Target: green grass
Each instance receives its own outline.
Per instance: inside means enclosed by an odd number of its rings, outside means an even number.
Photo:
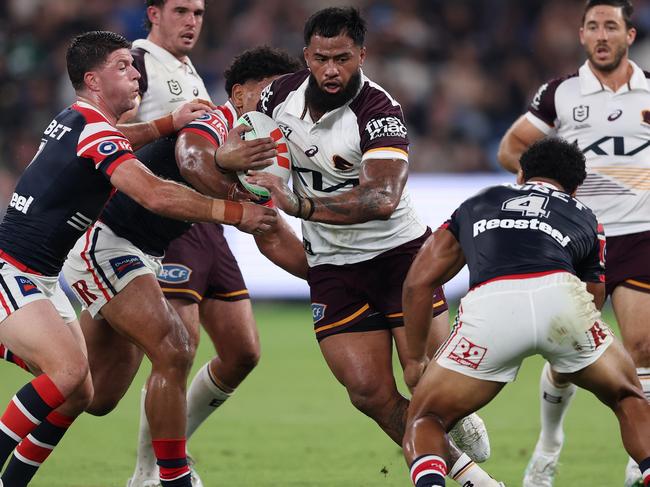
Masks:
[[[310,312],[307,304],[296,305],[265,303],[255,306],[261,335],[263,354],[259,366],[234,395],[197,433],[190,443],[190,449],[198,463],[198,469],[206,486],[251,487],[356,487],[409,486],[407,471],[399,449],[368,419],[350,405],[345,391],[333,378],[322,358],[312,332]],[[101,418],[82,415],[31,484],[37,487],[123,487],[133,468],[136,443],[140,387],[149,368],[147,363],[118,408],[108,416]],[[567,438],[555,487],[622,485],[626,455],[622,447],[614,415],[587,393],[579,391],[566,421]],[[491,474],[511,487],[521,485],[522,474],[538,433],[539,411],[537,391],[542,360],[535,358],[526,361],[516,382],[506,387],[502,394],[481,412],[489,429],[493,456],[484,466]],[[3,404],[29,377],[16,367],[2,363],[3,378],[0,393]],[[195,369],[211,357],[212,349],[205,335],[195,365]]]

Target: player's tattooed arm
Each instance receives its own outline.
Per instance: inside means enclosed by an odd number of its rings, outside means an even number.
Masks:
[[[465,264],[465,258],[459,243],[451,232],[445,229],[438,229],[425,243],[413,261],[403,285],[402,297],[405,329],[407,340],[407,351],[404,372],[404,378],[407,385],[411,388],[415,387],[429,360],[427,356],[427,340],[431,324],[434,289],[448,281],[459,272]]]
[[[279,178],[268,173],[254,172],[247,181],[269,188],[276,205],[288,214],[307,220],[340,225],[354,224],[374,220],[388,220],[399,203],[407,177],[407,163],[401,160],[381,160],[369,160],[362,164],[359,175],[359,185],[344,193],[331,197],[313,198],[296,196]]]
[[[184,179],[194,188],[201,193],[209,196],[237,201],[250,200],[253,196],[240,185],[235,173],[226,173],[219,171],[215,164],[214,158],[215,148],[208,140],[194,133],[184,131],[178,137],[175,150],[176,161],[180,172]]]

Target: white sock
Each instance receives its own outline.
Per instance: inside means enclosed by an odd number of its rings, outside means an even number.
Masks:
[[[187,438],[189,439],[199,426],[224,402],[229,398],[231,394],[225,392],[217,386],[213,379],[209,370],[209,362],[197,372],[187,392]]]
[[[650,368],[637,368],[636,371],[644,393],[648,401],[650,401]]]
[[[143,387],[141,391],[140,414],[140,421],[136,463],[134,475],[134,479],[139,479],[143,480],[150,479],[158,479],[158,474],[156,460],[152,445],[152,438],[145,410],[146,387]]]
[[[454,480],[462,486],[469,485],[484,485],[494,483],[494,481],[481,467],[471,460],[467,454],[463,453],[462,454],[449,470],[448,477]]]
[[[540,384],[541,418],[541,430],[538,445],[545,453],[556,453],[562,446],[564,440],[563,425],[563,421],[569,406],[577,388],[574,384],[570,383],[564,386],[559,387],[552,382],[550,364],[546,362],[541,375]]]

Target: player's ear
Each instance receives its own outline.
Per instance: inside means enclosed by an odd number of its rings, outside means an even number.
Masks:
[[[242,84],[233,84],[231,91],[231,99],[232,99],[236,109],[241,112],[244,102],[244,90]]]
[[[360,50],[360,61],[359,66],[362,66],[364,62],[366,55],[366,48],[364,45]]]
[[[303,57],[305,61],[306,66],[310,69],[309,63],[308,48],[309,47],[304,47],[303,50]]]
[[[84,83],[88,90],[93,91],[91,92],[99,91],[99,79],[95,71],[89,71],[84,74]]]
[[[147,9],[146,13],[149,21],[153,25],[159,25],[160,9],[158,6],[148,6]]]

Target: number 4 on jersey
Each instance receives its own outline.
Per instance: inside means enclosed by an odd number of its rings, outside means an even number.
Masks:
[[[546,196],[535,194],[529,194],[529,195],[512,198],[504,202],[502,206],[502,210],[520,213],[521,215],[526,216],[548,217],[550,212],[545,210],[548,202],[548,197]]]

